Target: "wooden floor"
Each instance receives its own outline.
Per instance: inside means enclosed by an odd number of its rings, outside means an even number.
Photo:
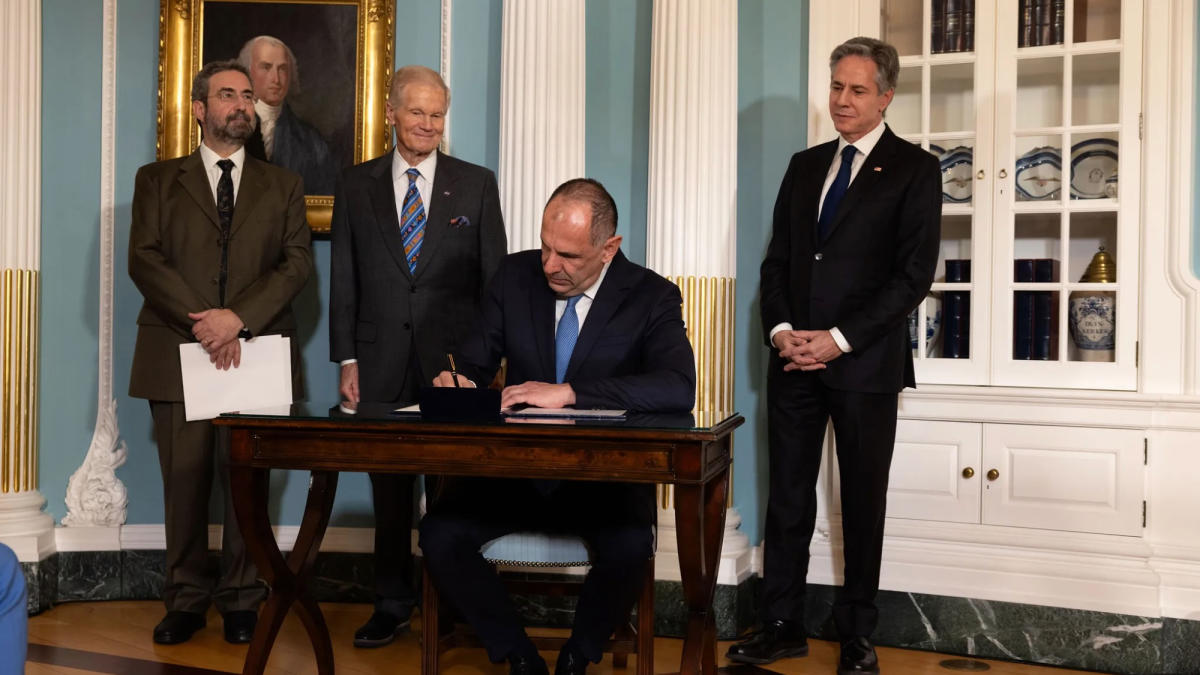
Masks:
[[[220,615],[210,610],[207,628],[182,645],[160,646],[151,641],[152,628],[161,618],[164,611],[160,602],[98,602],[64,604],[30,619],[27,675],[106,673],[129,675],[209,675],[213,672],[239,672],[247,647],[229,645],[222,640]],[[358,650],[351,645],[351,634],[369,615],[371,607],[361,604],[323,604],[322,608],[331,631],[338,673],[418,673],[420,668],[419,617],[413,623],[414,630],[386,648]],[[311,649],[299,621],[290,615],[273,650],[267,673],[315,673]],[[943,668],[940,661],[963,658],[925,652],[880,648],[879,653],[883,675],[919,675],[939,673],[946,675],[964,671]],[[790,675],[806,673],[835,673],[837,645],[813,640],[809,657],[786,660],[768,666],[769,670]],[[505,675],[507,666],[488,663],[482,650],[458,649],[444,654],[442,672],[448,675],[479,673]],[[655,645],[655,672],[677,672],[681,640],[658,638]],[[1078,671],[987,661],[989,675],[1062,675]],[[608,657],[588,671],[597,675],[627,672],[613,667]],[[555,654],[544,654],[552,668]],[[728,643],[721,643],[719,653],[723,655]]]

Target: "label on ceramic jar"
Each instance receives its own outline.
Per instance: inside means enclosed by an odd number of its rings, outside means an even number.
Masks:
[[[1112,296],[1099,294],[1070,298],[1070,325],[1072,336],[1078,348],[1084,350],[1113,350],[1115,343],[1115,302]]]

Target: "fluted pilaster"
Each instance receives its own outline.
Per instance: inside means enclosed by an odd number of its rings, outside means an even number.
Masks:
[[[41,511],[45,501],[37,489],[38,412],[39,278],[40,256],[41,23],[40,0],[8,0],[0,5],[0,13],[7,37],[0,48],[0,178],[0,323],[0,531],[0,539],[11,546],[23,562],[35,561],[51,547],[53,520]]]
[[[735,0],[655,0],[653,18],[647,247],[647,265],[678,283],[683,292],[685,318],[696,353],[699,378],[697,408],[705,410],[733,410],[733,309],[736,257],[737,93],[737,6]]]
[[[647,266],[676,282],[682,291],[684,317],[697,360],[697,410],[733,411],[733,328],[736,267],[737,123],[737,0],[655,0],[653,12],[647,241]],[[732,510],[727,516],[720,573],[721,583],[736,584],[748,573],[750,553],[746,536],[735,529],[741,518]],[[659,529],[673,529],[672,490],[664,486],[660,495]],[[669,578],[672,570],[661,570],[660,578]],[[673,539],[664,531],[659,541]]]
[[[104,0],[101,124],[100,257],[98,336],[98,371],[97,416],[93,436],[82,465],[70,477],[66,494],[67,514],[62,521],[65,526],[89,526],[114,528],[125,523],[127,499],[126,486],[115,476],[115,469],[125,462],[128,450],[120,439],[113,388],[113,305],[115,198],[115,146],[116,0]],[[118,537],[114,530],[112,540]]]
[[[583,0],[508,0],[503,5],[499,188],[511,252],[538,247],[542,209],[551,191],[563,181],[584,175],[585,121],[585,6]]]

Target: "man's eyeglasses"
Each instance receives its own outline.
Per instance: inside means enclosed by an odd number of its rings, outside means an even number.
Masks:
[[[232,103],[240,99],[242,102],[253,105],[254,101],[254,95],[250,92],[238,93],[229,89],[223,89],[212,95],[208,98],[215,98],[225,103]]]

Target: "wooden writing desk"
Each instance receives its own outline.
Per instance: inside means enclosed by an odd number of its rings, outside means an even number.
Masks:
[[[248,551],[273,590],[261,613],[242,673],[262,673],[284,617],[293,604],[313,644],[319,674],[334,673],[332,645],[324,618],[307,585],[330,516],[340,471],[621,481],[673,484],[678,551],[684,596],[690,612],[679,672],[712,674],[716,672],[716,629],[712,605],[723,534],[731,457],[731,432],[745,421],[738,414],[631,415],[622,422],[590,420],[567,424],[548,421],[449,423],[389,414],[388,408],[364,404],[354,417],[311,406],[289,416],[226,415],[214,421],[231,447],[231,480],[235,509]],[[269,469],[309,470],[311,479],[303,518],[293,550],[284,558],[274,538],[268,514]]]

